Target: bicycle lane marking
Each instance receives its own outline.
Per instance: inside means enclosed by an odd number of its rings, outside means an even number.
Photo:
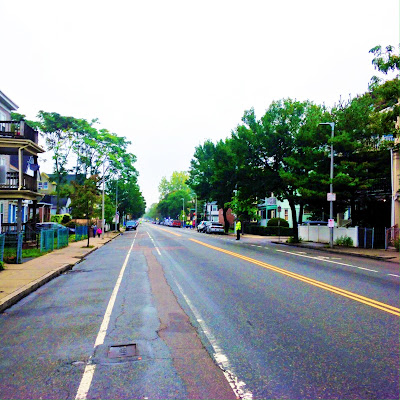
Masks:
[[[112,312],[115,302],[122,280],[135,240],[137,235],[137,231],[136,233],[121,269],[116,283],[112,293],[101,325],[93,348],[93,352],[86,364],[84,372],[76,395],[75,400],[87,400],[87,395],[90,389],[92,380],[95,372],[96,366],[92,361],[97,346],[102,345],[104,342],[111,316]]]

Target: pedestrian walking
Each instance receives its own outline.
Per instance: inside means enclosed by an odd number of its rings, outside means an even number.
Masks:
[[[196,221],[197,220],[193,219],[192,224],[192,229],[195,229]]]
[[[236,223],[236,232],[237,236],[236,240],[240,240],[241,226],[241,222],[238,220]]]
[[[93,231],[93,236],[95,239],[97,230],[97,225],[95,224],[94,223],[92,227]]]
[[[102,229],[100,228],[98,228],[97,231],[98,238],[100,238],[102,233]]]

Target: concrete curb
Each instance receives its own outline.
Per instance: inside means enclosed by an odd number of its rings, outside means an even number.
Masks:
[[[295,247],[327,252],[333,254],[341,254],[358,257],[362,258],[366,258],[397,263],[397,261],[391,261],[396,258],[395,256],[391,257],[392,256],[377,256],[359,253],[353,252],[344,252],[333,250],[329,248],[325,248],[309,246],[300,244],[289,243],[272,241],[272,243]]]
[[[110,238],[99,246],[95,246],[94,248],[89,250],[85,253],[79,256],[79,259],[74,263],[63,264],[63,265],[56,269],[47,273],[41,277],[33,281],[5,297],[0,300],[0,313],[5,312],[3,311],[12,306],[18,302],[23,298],[35,291],[39,288],[58,276],[71,269],[76,265],[82,261],[82,259],[86,257],[99,248],[103,246],[119,236],[118,234],[114,237]]]
[[[49,272],[43,276],[33,281],[14,292],[10,294],[4,298],[0,300],[0,312],[1,312],[15,304],[20,300],[36,290],[51,280],[60,275],[66,271],[72,268],[76,263],[74,264],[65,264],[55,270]],[[81,261],[82,260],[78,260],[77,263]]]

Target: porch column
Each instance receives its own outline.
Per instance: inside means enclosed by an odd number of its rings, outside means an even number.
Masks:
[[[33,208],[32,206],[33,212],[33,216],[32,221],[33,219],[33,224],[36,225],[37,219],[37,214],[36,216],[37,210],[37,200],[33,200]]]
[[[23,148],[19,148],[18,151],[19,152],[18,157],[19,178],[19,185],[18,190],[22,190],[21,189],[23,186]],[[18,199],[18,203],[19,205],[19,201]],[[18,208],[19,210],[19,207]]]
[[[22,199],[18,199],[17,216],[17,232],[21,232],[22,230]]]

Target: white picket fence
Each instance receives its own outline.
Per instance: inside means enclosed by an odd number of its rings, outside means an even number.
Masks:
[[[312,226],[308,225],[304,226],[299,226],[299,236],[303,241],[307,241],[323,243],[330,243],[330,228],[327,226]],[[350,237],[353,241],[353,247],[359,247],[358,232],[358,227],[352,227],[348,228],[340,227],[335,227],[333,230],[333,241],[335,242],[337,238],[344,237]]]

